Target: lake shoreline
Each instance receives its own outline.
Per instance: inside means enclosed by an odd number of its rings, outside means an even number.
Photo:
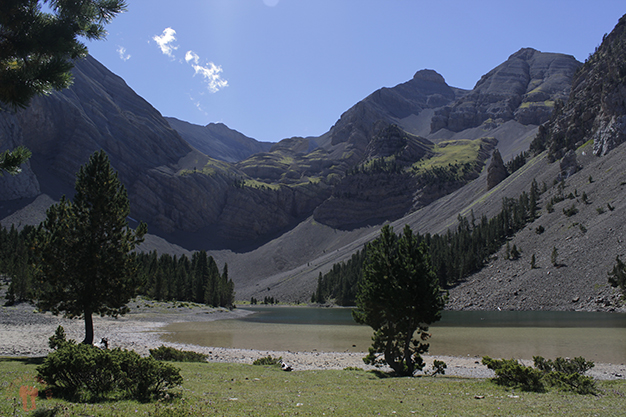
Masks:
[[[252,313],[243,309],[216,309],[192,303],[166,303],[140,299],[130,303],[131,313],[117,319],[106,317],[94,317],[94,342],[106,336],[112,349],[117,347],[134,350],[141,355],[148,355],[150,350],[162,345],[208,354],[209,362],[222,362],[251,364],[256,359],[267,356],[280,357],[296,371],[306,370],[343,369],[347,367],[356,367],[368,370],[376,369],[363,363],[364,352],[343,352],[260,350],[210,347],[178,343],[164,342],[162,336],[166,333],[164,327],[171,323],[233,319],[241,318]],[[4,306],[0,307],[0,356],[20,356],[39,357],[47,355],[50,351],[47,343],[57,326],[62,325],[68,338],[80,341],[84,336],[84,322],[80,320],[70,320],[47,313],[37,313],[32,305],[27,303],[21,303],[10,307]],[[447,363],[446,375],[475,378],[488,378],[493,376],[493,372],[480,363],[481,357],[428,356],[424,357],[426,365],[423,373],[431,373],[433,360],[442,360]],[[597,364],[588,374],[602,380],[622,379],[626,372],[626,365],[622,364]],[[530,365],[532,361],[523,361],[526,365]]]

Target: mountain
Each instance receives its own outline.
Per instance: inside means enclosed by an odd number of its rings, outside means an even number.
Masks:
[[[594,140],[593,154],[604,155],[626,140],[626,16],[623,16],[610,34],[605,36],[601,44],[575,75],[569,101],[556,109],[550,121],[543,126],[533,145],[536,152],[548,149],[551,160],[559,159],[569,150],[573,150],[589,140]]]
[[[205,126],[200,126],[196,125],[170,117],[165,117],[171,127],[176,130],[187,143],[204,154],[221,161],[230,162],[237,162],[247,158],[256,153],[268,151],[271,147],[273,143],[265,142],[259,142],[227,127],[222,123],[211,123]]]
[[[563,171],[560,163],[551,163],[547,153],[540,154],[507,178],[487,184],[487,163],[496,148],[504,163],[528,149],[541,124],[552,117],[552,109],[570,105],[576,97],[571,81],[581,64],[569,56],[522,49],[480,79],[473,90],[467,91],[448,86],[443,77],[432,70],[420,70],[406,83],[378,90],[347,110],[325,134],[318,137],[292,137],[268,146],[220,125],[198,126],[163,117],[123,82],[92,58],[77,63],[74,88],[40,99],[23,113],[0,113],[0,145],[6,147],[24,143],[35,152],[22,184],[7,185],[0,211],[5,222],[34,221],[44,207],[63,193],[71,193],[74,174],[94,149],[105,148],[130,194],[133,219],[148,221],[152,234],[144,248],[180,253],[188,249],[208,249],[221,265],[226,262],[236,285],[237,299],[271,296],[283,301],[309,300],[318,276],[377,236],[381,223],[390,222],[399,230],[407,223],[421,233],[444,233],[456,224],[458,215],[493,216],[499,211],[503,197],[512,198],[527,190],[533,178],[546,185],[540,218],[512,240],[523,253],[519,263],[512,264],[500,257],[487,269],[451,291],[452,308],[524,308],[520,288],[549,290],[551,283],[563,285],[553,299],[526,296],[527,305],[535,309],[542,302],[556,307],[597,306],[596,297],[610,302],[605,273],[621,247],[619,218],[625,205],[619,194],[622,180],[607,173],[607,163],[619,170],[623,145],[599,160],[587,147],[575,149],[573,164],[583,168],[571,174],[562,191],[575,197],[555,204],[551,214],[544,208],[559,189],[553,185]],[[557,245],[567,267],[551,268],[547,261],[553,246]],[[578,203],[579,213],[569,218],[564,212],[585,190],[591,204]],[[530,254],[536,254],[540,270],[526,271]],[[610,230],[615,232],[615,241],[599,239]],[[539,224],[550,233],[536,234]],[[593,265],[579,263],[601,258]],[[565,282],[570,276],[575,283],[568,287]],[[541,131],[553,131],[545,123]]]
[[[573,56],[553,53],[543,53],[530,48],[524,48],[512,55],[503,63],[482,77],[471,92],[453,104],[438,110],[431,121],[431,131],[446,129],[457,132],[478,126],[486,122],[515,120],[525,125],[532,124],[537,125],[546,121],[550,116],[556,100],[566,100],[569,93],[572,77],[580,64]]]

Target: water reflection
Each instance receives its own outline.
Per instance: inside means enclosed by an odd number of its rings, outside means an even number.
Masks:
[[[432,335],[430,353],[439,355],[470,356],[485,356],[530,359],[536,354],[548,358],[582,356],[595,362],[626,363],[626,314],[563,312],[457,312],[445,311],[441,322],[430,328]],[[228,347],[267,350],[365,352],[371,343],[372,328],[357,325],[352,321],[350,309],[334,309],[291,307],[260,307],[252,309],[257,313],[243,319],[208,322],[176,323],[165,328],[170,334],[163,336],[168,341],[218,347]]]

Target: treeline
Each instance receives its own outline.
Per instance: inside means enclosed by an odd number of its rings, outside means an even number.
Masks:
[[[226,264],[221,273],[214,259],[204,251],[194,253],[190,259],[184,255],[179,257],[166,254],[158,256],[156,252],[136,254],[137,275],[140,285],[138,294],[158,300],[189,301],[206,304],[216,307],[231,307],[234,302],[234,284],[228,276],[228,269]],[[24,301],[33,300],[36,296],[36,259],[34,251],[38,228],[26,225],[20,232],[12,225],[11,229],[0,228],[0,273],[7,281],[10,276],[10,283],[6,295],[7,304]]]
[[[234,284],[228,276],[228,268],[226,263],[221,274],[213,257],[207,255],[205,251],[194,252],[190,260],[185,254],[179,257],[166,254],[159,255],[154,251],[149,253],[141,253],[137,255],[138,269],[138,275],[142,283],[139,293],[156,300],[169,301],[190,301],[198,303],[202,303],[216,307],[232,307],[234,300]]]
[[[471,274],[480,270],[511,236],[538,217],[537,203],[540,193],[537,182],[533,180],[530,191],[524,192],[517,198],[503,198],[502,208],[499,214],[489,220],[484,214],[477,222],[472,212],[469,219],[459,215],[457,228],[448,230],[445,234],[416,234],[419,242],[425,242],[429,248],[432,265],[442,287],[448,287]],[[320,274],[317,287],[311,298],[312,302],[322,303],[332,300],[339,305],[355,305],[357,288],[367,251],[367,244],[363,250],[355,253],[349,261],[337,264],[325,275]]]
[[[32,251],[36,235],[37,228],[30,226],[25,226],[20,232],[12,225],[10,229],[4,228],[0,228],[0,274],[4,278],[11,277],[11,282],[7,291],[6,296],[8,304],[12,304],[18,301],[25,301],[33,298],[33,286],[35,271],[32,260]]]
[[[318,279],[317,288],[311,298],[311,302],[323,304],[329,299],[333,299],[336,304],[344,306],[351,305],[355,305],[355,300],[358,282],[360,281],[362,274],[362,266],[366,257],[367,244],[363,249],[352,255],[351,259],[346,262],[336,263],[329,272],[324,275],[320,272]]]

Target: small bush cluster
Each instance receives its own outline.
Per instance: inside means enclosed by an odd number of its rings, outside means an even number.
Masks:
[[[253,365],[260,365],[279,366],[281,365],[282,357],[275,358],[270,355],[266,357],[259,358],[254,361],[253,360]]]
[[[135,352],[117,348],[112,350],[98,348],[94,346],[64,340],[63,328],[59,326],[55,335],[49,339],[50,346],[56,346],[56,350],[45,358],[43,364],[37,367],[38,376],[52,388],[56,396],[81,401],[91,401],[105,398],[111,395],[118,397],[146,401],[164,395],[168,389],[181,385],[183,380],[179,369],[169,364],[159,362],[151,357],[143,358]]]
[[[208,355],[196,352],[190,351],[185,351],[162,345],[155,349],[149,349],[150,356],[156,360],[162,361],[183,362],[205,362],[208,356]]]
[[[494,380],[497,384],[509,387],[518,387],[526,391],[545,392],[546,387],[556,387],[582,394],[594,394],[596,389],[594,379],[583,374],[594,366],[593,362],[587,361],[581,357],[571,359],[558,357],[553,361],[537,356],[533,358],[535,368],[523,365],[514,359],[506,359],[498,360],[485,356],[481,362],[496,373]]]
[[[447,364],[443,361],[438,360],[434,360],[432,368],[433,371],[431,375],[433,376],[440,375],[445,375],[445,369],[447,368]]]

